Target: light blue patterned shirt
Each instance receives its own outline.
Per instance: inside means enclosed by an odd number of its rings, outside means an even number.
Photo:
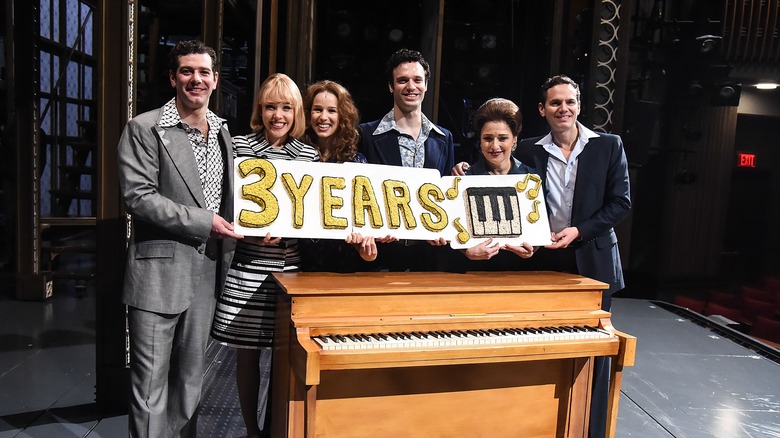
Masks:
[[[395,130],[399,133],[398,140],[403,167],[408,167],[423,168],[425,160],[425,151],[424,144],[432,129],[444,136],[444,133],[423,114],[421,114],[422,120],[422,124],[420,134],[417,139],[399,129],[394,118],[393,109],[382,118],[373,134],[374,136],[391,130]]]

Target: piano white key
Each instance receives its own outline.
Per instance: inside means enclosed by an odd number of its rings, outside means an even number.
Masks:
[[[483,194],[482,198],[485,208],[487,219],[483,224],[484,229],[486,234],[498,234],[498,227],[497,222],[501,218],[496,218],[493,214],[493,199],[489,196]]]
[[[507,219],[508,216],[505,208],[505,204],[503,198],[499,197],[493,199],[490,201],[496,203],[499,213],[498,217],[493,217],[496,230],[496,234],[504,234],[511,233],[512,225],[512,221]]]

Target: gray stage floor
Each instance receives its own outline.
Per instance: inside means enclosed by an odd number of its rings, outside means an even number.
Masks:
[[[614,299],[611,319],[616,328],[637,337],[636,366],[625,368],[619,412],[617,436],[650,438],[675,437],[761,438],[780,437],[780,365],[760,355],[741,343],[730,340],[716,330],[697,324],[692,320],[663,309],[651,302],[631,299]]]
[[[616,298],[613,302],[613,321],[615,328],[638,337],[636,365],[625,369],[616,436],[649,438],[682,437],[755,438],[780,437],[780,365],[760,355],[743,342],[735,342],[708,328],[644,300]],[[94,403],[95,367],[95,318],[93,292],[83,296],[61,291],[46,302],[22,302],[0,295],[0,438],[13,437],[126,437],[127,416],[100,417]],[[240,437],[244,434],[235,393],[233,351],[213,343],[209,348],[210,366],[208,370],[199,430],[204,437]]]

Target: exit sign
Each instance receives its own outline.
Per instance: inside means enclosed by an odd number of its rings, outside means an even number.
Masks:
[[[755,161],[756,157],[755,154],[749,153],[738,153],[738,167],[744,167],[755,168]]]

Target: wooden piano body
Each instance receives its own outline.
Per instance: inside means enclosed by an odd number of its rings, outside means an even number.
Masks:
[[[285,293],[280,297],[273,362],[273,437],[585,437],[587,433],[593,361],[596,356],[612,356],[608,424],[608,436],[614,435],[623,366],[633,365],[636,339],[612,328],[609,313],[601,310],[601,292],[607,285],[578,275],[549,272],[395,273],[373,272],[349,274],[314,273],[274,274]],[[511,328],[568,327],[597,327],[604,337],[593,339],[556,339],[544,341],[378,348],[357,346],[342,350],[326,350],[314,339],[326,335],[345,335],[424,332],[444,333]]]

